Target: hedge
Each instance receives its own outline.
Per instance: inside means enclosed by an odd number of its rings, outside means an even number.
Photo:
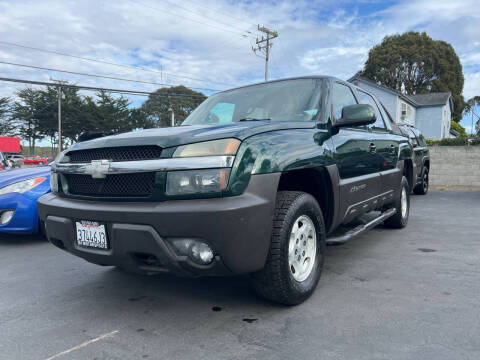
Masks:
[[[459,146],[476,145],[480,145],[480,137],[472,138],[469,143],[468,138],[460,137],[458,138],[447,138],[439,140],[437,140],[427,139],[427,143],[429,147],[434,145],[439,146]]]

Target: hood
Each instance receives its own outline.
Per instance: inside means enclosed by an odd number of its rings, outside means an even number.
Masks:
[[[242,140],[253,135],[266,132],[285,129],[302,128],[314,128],[315,122],[278,122],[256,121],[219,125],[192,125],[164,128],[157,128],[131,132],[92,140],[79,143],[69,148],[68,151],[94,148],[145,145],[155,145],[165,148],[204,141],[227,138],[235,138]]]
[[[13,169],[0,172],[0,188],[14,183],[32,178],[39,177],[50,177],[50,166],[39,166],[41,167],[36,167],[20,169]]]

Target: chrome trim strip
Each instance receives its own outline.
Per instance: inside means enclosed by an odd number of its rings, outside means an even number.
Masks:
[[[60,173],[85,174],[91,175],[95,178],[103,178],[108,174],[119,174],[158,171],[191,170],[200,169],[223,168],[229,168],[233,166],[235,156],[207,156],[203,157],[172,158],[138,161],[116,162],[105,160],[94,160],[90,163],[83,164],[65,163],[57,163],[52,166],[52,171]]]

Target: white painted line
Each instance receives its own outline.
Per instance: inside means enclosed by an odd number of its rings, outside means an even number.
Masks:
[[[83,343],[66,350],[56,354],[46,359],[47,360],[52,360],[62,356],[79,349],[88,346],[88,345],[96,342],[108,337],[110,337],[114,335],[120,331],[116,330],[109,333],[105,334],[93,339],[86,341]]]

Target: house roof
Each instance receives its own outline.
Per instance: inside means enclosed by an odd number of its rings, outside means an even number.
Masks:
[[[439,92],[437,93],[420,94],[414,95],[408,95],[408,97],[421,106],[438,105],[445,105],[452,93],[448,92]]]
[[[356,75],[347,80],[352,83],[356,80],[365,82],[371,85],[398,96],[405,101],[416,107],[431,106],[441,105],[445,105],[448,101],[451,109],[453,112],[453,103],[450,92],[441,92],[424,94],[412,95],[405,95],[398,91],[377,83],[369,79],[365,78],[361,76]]]

